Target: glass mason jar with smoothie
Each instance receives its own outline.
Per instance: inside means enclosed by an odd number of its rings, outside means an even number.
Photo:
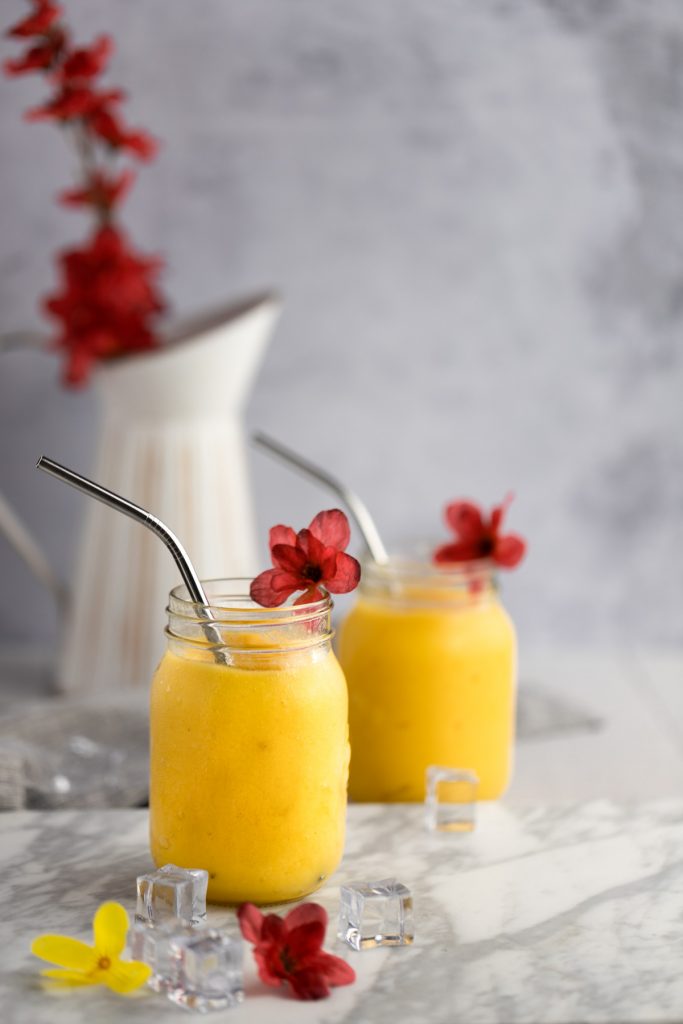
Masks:
[[[475,771],[479,779],[478,797],[488,800],[502,795],[508,784],[512,769],[516,683],[516,638],[513,623],[499,601],[496,580],[497,568],[514,566],[524,554],[524,543],[517,535],[500,536],[504,505],[497,507],[487,519],[472,502],[456,502],[447,509],[447,519],[456,534],[456,541],[423,558],[390,558],[386,564],[368,563],[363,569],[363,579],[357,602],[340,628],[339,655],[348,683],[351,756],[349,795],[354,801],[423,801],[427,766],[438,765]]]
[[[216,581],[205,584],[208,610],[191,602],[184,586],[172,591],[169,603],[168,648],[153,679],[151,699],[150,842],[154,862],[209,871],[208,900],[220,903],[271,903],[295,900],[317,889],[338,865],[343,851],[349,754],[346,683],[332,648],[331,603],[328,591],[347,592],[357,584],[360,571],[357,561],[342,551],[349,539],[348,523],[341,512],[320,513],[305,531],[275,526],[271,532],[272,568],[252,581]],[[207,642],[207,610],[222,643],[217,646]],[[296,591],[303,591],[294,603],[283,604]]]
[[[154,862],[208,870],[210,901],[270,903],[297,899],[318,888],[337,866],[343,851],[349,754],[346,687],[343,674],[331,647],[330,598],[295,607],[264,609],[253,604],[248,595],[249,581],[218,581],[204,585],[213,617],[225,643],[224,660],[218,663],[204,633],[206,622],[181,586],[172,592],[169,605],[168,648],[153,679],[151,702],[150,841]]]

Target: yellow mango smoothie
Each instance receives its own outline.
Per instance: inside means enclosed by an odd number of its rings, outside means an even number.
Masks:
[[[513,624],[498,599],[492,569],[484,563],[463,571],[394,560],[384,566],[366,565],[358,601],[340,628],[339,656],[349,687],[349,719],[352,754],[349,787],[350,798],[357,801],[408,802],[424,800],[426,768],[431,765],[473,770],[479,778],[479,798],[490,799],[500,796],[508,785],[512,764],[516,684],[516,642]]]
[[[271,903],[295,900],[317,889],[336,868],[343,852],[349,755],[346,683],[331,646],[329,598],[297,608],[258,608],[245,596],[225,597],[239,580],[206,584],[208,601],[226,646],[222,662],[207,643],[195,606],[181,597],[184,587],[170,595],[168,647],[153,680],[151,699],[150,837],[154,863],[206,869],[209,873],[208,900],[220,903]]]

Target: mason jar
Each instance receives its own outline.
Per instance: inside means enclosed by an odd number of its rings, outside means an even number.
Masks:
[[[369,563],[364,566],[357,602],[340,628],[339,656],[348,683],[351,756],[349,795],[352,800],[387,802],[424,800],[426,767],[436,765],[474,771],[479,779],[479,798],[490,799],[502,795],[511,777],[516,693],[516,640],[514,626],[500,602],[493,564],[485,560],[445,567],[425,561],[393,558],[386,564]]]
[[[184,585],[171,592],[168,609],[167,648],[154,677],[151,692],[150,839],[154,862],[208,870],[210,901],[222,903],[272,903],[297,899],[317,889],[337,867],[343,851],[349,753],[346,686],[343,673],[332,650],[331,599],[294,607],[262,608],[249,599],[249,580],[221,580],[204,583],[210,612],[222,639],[221,646],[207,641],[205,610],[191,601]]]

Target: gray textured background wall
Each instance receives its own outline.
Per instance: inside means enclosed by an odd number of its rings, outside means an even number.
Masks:
[[[406,0],[344,0],[202,0],[68,0],[66,7],[84,40],[101,30],[113,31],[119,45],[110,78],[131,91],[130,117],[164,139],[163,156],[143,174],[127,207],[127,220],[139,242],[167,258],[166,290],[183,313],[273,284],[287,297],[285,314],[253,394],[248,419],[333,467],[366,497],[387,537],[440,532],[440,508],[447,498],[467,493],[492,503],[512,487],[519,495],[509,522],[531,538],[529,560],[506,583],[507,598],[527,642],[680,643],[683,639],[683,354],[683,7],[678,0]],[[92,393],[66,394],[56,385],[53,359],[35,353],[5,354],[0,365],[0,487],[41,538],[64,576],[71,568],[82,502],[64,487],[47,487],[32,466],[40,450],[87,470],[93,449],[97,413]],[[20,112],[43,95],[40,82],[24,78],[2,85],[1,139],[0,329],[39,325],[35,298],[52,284],[52,251],[80,236],[79,217],[56,208],[50,199],[70,178],[68,151],[51,126],[26,126]],[[54,628],[50,603],[0,540],[0,639],[49,638]],[[255,453],[253,467],[262,532],[275,519],[302,525],[325,502],[315,489]],[[2,19],[9,21],[22,4],[7,1]]]

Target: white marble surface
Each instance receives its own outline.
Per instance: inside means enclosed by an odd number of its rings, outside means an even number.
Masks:
[[[555,808],[503,803],[482,806],[477,831],[468,837],[428,834],[423,828],[421,806],[351,806],[347,847],[342,866],[317,898],[335,915],[339,884],[354,877],[378,878],[393,873],[413,888],[416,911],[416,941],[414,947],[352,953],[330,936],[328,948],[347,956],[359,975],[355,985],[334,991],[329,1001],[305,1005],[259,985],[247,957],[247,998],[240,1008],[213,1015],[212,1020],[249,1024],[504,1024],[572,1024],[680,1021],[683,1013],[683,800],[626,806],[604,801]],[[152,994],[125,1001],[96,989],[56,996],[42,992],[38,980],[39,962],[28,953],[29,940],[42,930],[88,936],[90,917],[100,901],[114,897],[132,910],[135,876],[148,866],[145,811],[12,813],[0,817],[0,888],[2,900],[0,998],[2,1024],[165,1024],[182,1020],[181,1011]],[[217,911],[217,922],[232,919],[229,911]]]

